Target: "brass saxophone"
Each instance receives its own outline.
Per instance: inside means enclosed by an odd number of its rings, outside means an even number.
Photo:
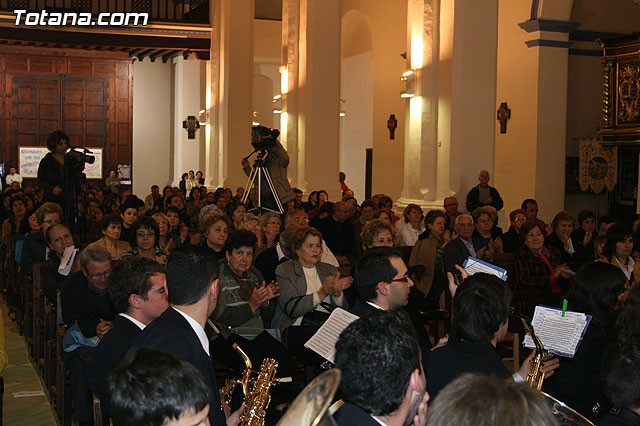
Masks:
[[[548,353],[537,336],[536,336],[532,325],[528,323],[525,319],[521,317],[522,322],[526,333],[530,335],[536,348],[536,354],[533,360],[531,360],[531,371],[527,376],[526,381],[530,387],[540,390],[542,387],[545,376],[543,369],[543,363],[548,355]]]
[[[275,378],[278,364],[276,360],[269,358],[264,359],[260,370],[256,378],[251,378],[254,373],[251,361],[244,351],[234,342],[233,348],[238,351],[244,361],[246,366],[241,379],[228,379],[221,391],[221,397],[228,404],[230,404],[233,392],[237,385],[241,385],[245,401],[245,408],[241,416],[239,425],[244,426],[263,426],[265,421],[265,411],[269,404],[271,398],[269,393],[270,389],[276,382],[285,380],[280,380]]]

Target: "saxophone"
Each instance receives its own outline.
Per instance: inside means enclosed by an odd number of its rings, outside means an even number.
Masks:
[[[527,322],[524,318],[520,317],[526,333],[530,335],[536,348],[536,354],[533,360],[531,360],[531,371],[527,376],[526,381],[530,387],[540,390],[542,387],[545,376],[543,369],[543,362],[546,358],[548,354],[541,342],[534,332],[533,326]]]
[[[228,404],[230,404],[234,390],[237,385],[241,385],[245,401],[245,408],[241,416],[239,425],[244,426],[263,426],[265,421],[265,412],[270,402],[270,389],[276,382],[288,380],[284,379],[275,379],[278,364],[276,360],[270,358],[264,359],[257,377],[251,378],[254,373],[251,361],[244,351],[234,342],[233,348],[238,351],[244,361],[246,366],[241,379],[228,379],[221,391],[221,397]]]

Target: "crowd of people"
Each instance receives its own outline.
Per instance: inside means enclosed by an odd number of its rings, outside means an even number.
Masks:
[[[338,306],[370,321],[357,321],[343,333],[336,348],[336,364],[343,372],[342,398],[348,403],[337,414],[338,425],[377,423],[356,423],[353,416],[373,417],[380,423],[390,425],[409,418],[422,425],[431,416],[434,424],[454,424],[436,420],[438,411],[474,398],[473,389],[503,388],[506,392],[531,393],[506,382],[523,382],[530,368],[529,357],[513,375],[502,364],[495,346],[506,334],[510,309],[530,318],[536,305],[560,306],[566,298],[570,309],[592,315],[592,322],[575,357],[547,361],[545,390],[590,418],[619,425],[608,409],[640,417],[640,379],[618,364],[639,357],[638,301],[637,223],[625,224],[590,211],[557,213],[549,225],[537,219],[538,203],[531,198],[509,214],[509,228],[503,232],[496,220],[504,204],[497,189],[489,186],[489,172],[480,171],[478,185],[470,190],[465,203],[468,213],[460,212],[456,197],[445,198],[443,208],[425,212],[416,204],[410,204],[397,216],[390,196],[380,194],[360,203],[343,181],[342,199],[331,202],[326,190],[312,191],[303,201],[303,192],[293,187],[294,198],[284,202],[285,214],[256,210],[258,193],[253,188],[243,204],[243,188],[207,188],[201,172],[184,174],[179,187],[152,185],[150,193],[141,199],[123,187],[90,188],[71,219],[65,213],[68,200],[61,199],[55,185],[23,187],[15,181],[2,192],[2,241],[13,248],[23,274],[31,275],[34,263],[40,263],[41,286],[50,301],[60,292],[62,315],[70,336],[64,360],[71,370],[75,421],[91,424],[91,394],[105,395],[104,416],[125,394],[117,395],[107,379],[109,371],[123,359],[129,347],[155,347],[190,362],[201,374],[209,390],[202,403],[186,404],[194,416],[205,409],[212,425],[234,424],[239,416],[220,401],[212,359],[239,373],[245,366],[233,345],[238,344],[258,367],[264,358],[276,358],[280,375],[292,375],[292,357],[314,368],[324,360],[303,345]],[[460,267],[469,256],[492,262],[512,256],[515,272],[508,285],[485,274],[466,276]],[[454,321],[449,339],[433,341],[420,313],[443,307],[447,297],[453,297]],[[268,415],[276,420],[295,396],[295,386],[276,386]],[[73,246],[83,248],[69,274],[61,273],[58,267],[66,249]],[[478,372],[501,380],[496,382],[462,375]],[[626,373],[634,382],[623,386],[615,378]],[[371,397],[382,387],[390,392],[378,401]],[[433,412],[426,416],[427,390],[434,405]],[[133,364],[145,351],[127,357]],[[122,407],[112,409],[115,417],[121,416]],[[538,411],[533,400],[526,410]],[[420,266],[419,280],[413,272]],[[377,311],[396,312],[386,316]]]

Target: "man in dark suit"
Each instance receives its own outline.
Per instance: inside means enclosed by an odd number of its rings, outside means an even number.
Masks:
[[[288,250],[289,243],[295,227],[288,227],[280,233],[279,240],[274,246],[263,251],[257,257],[254,265],[263,275],[265,282],[269,283],[276,280],[275,271],[278,265],[287,261],[291,260]]]
[[[363,316],[377,310],[395,310],[406,306],[408,302],[410,289],[414,284],[408,274],[407,268],[398,250],[391,247],[377,247],[366,250],[355,267],[354,280],[359,296],[351,310],[354,315]]]
[[[421,365],[421,352],[408,318],[403,313],[379,310],[351,323],[341,334],[336,344],[335,364],[342,374],[340,389],[345,404],[336,413],[334,418],[339,426],[367,426],[416,424],[424,425],[426,421],[426,407],[429,396],[425,392],[425,380]]]
[[[109,294],[118,315],[114,320],[112,329],[107,333],[98,346],[89,365],[88,374],[89,387],[94,394],[102,396],[106,376],[114,365],[118,363],[132,346],[135,339],[146,326],[168,308],[168,303],[164,268],[158,263],[150,259],[136,256],[132,256],[119,261],[113,268],[108,280]]]
[[[466,214],[462,214],[457,217],[455,221],[455,231],[459,234],[457,238],[451,240],[445,247],[443,251],[443,260],[446,272],[456,272],[455,265],[462,266],[465,260],[470,256],[484,260],[488,260],[493,254],[491,250],[484,246],[478,238],[472,236],[475,227],[472,216]]]
[[[191,363],[202,373],[212,393],[210,403],[209,419],[212,426],[237,425],[241,411],[244,409],[244,405],[227,419],[221,403],[212,360],[209,351],[209,340],[204,330],[207,320],[215,309],[218,296],[218,285],[219,265],[212,251],[198,246],[183,246],[171,252],[166,265],[166,279],[170,308],[148,325],[138,337],[135,346],[150,347],[165,351]]]
[[[615,406],[608,414],[598,421],[598,426],[631,426],[640,424],[640,370],[637,365],[640,361],[640,347],[637,341],[619,341],[609,349],[604,358],[602,366],[603,388],[606,396]]]
[[[335,202],[332,215],[322,219],[319,222],[317,228],[322,234],[327,245],[335,255],[340,265],[347,265],[355,263],[355,231],[353,223],[348,220],[348,207],[346,203],[342,202]]]

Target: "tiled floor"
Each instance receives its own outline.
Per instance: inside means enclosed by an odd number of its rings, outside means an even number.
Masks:
[[[57,426],[57,419],[47,397],[45,388],[29,358],[26,343],[23,337],[19,335],[16,324],[7,317],[7,308],[3,301],[0,300],[9,362],[2,374],[4,378],[5,387],[3,403],[3,424],[13,426]],[[40,391],[45,392],[45,396],[38,396],[17,398],[12,394],[26,391]]]

